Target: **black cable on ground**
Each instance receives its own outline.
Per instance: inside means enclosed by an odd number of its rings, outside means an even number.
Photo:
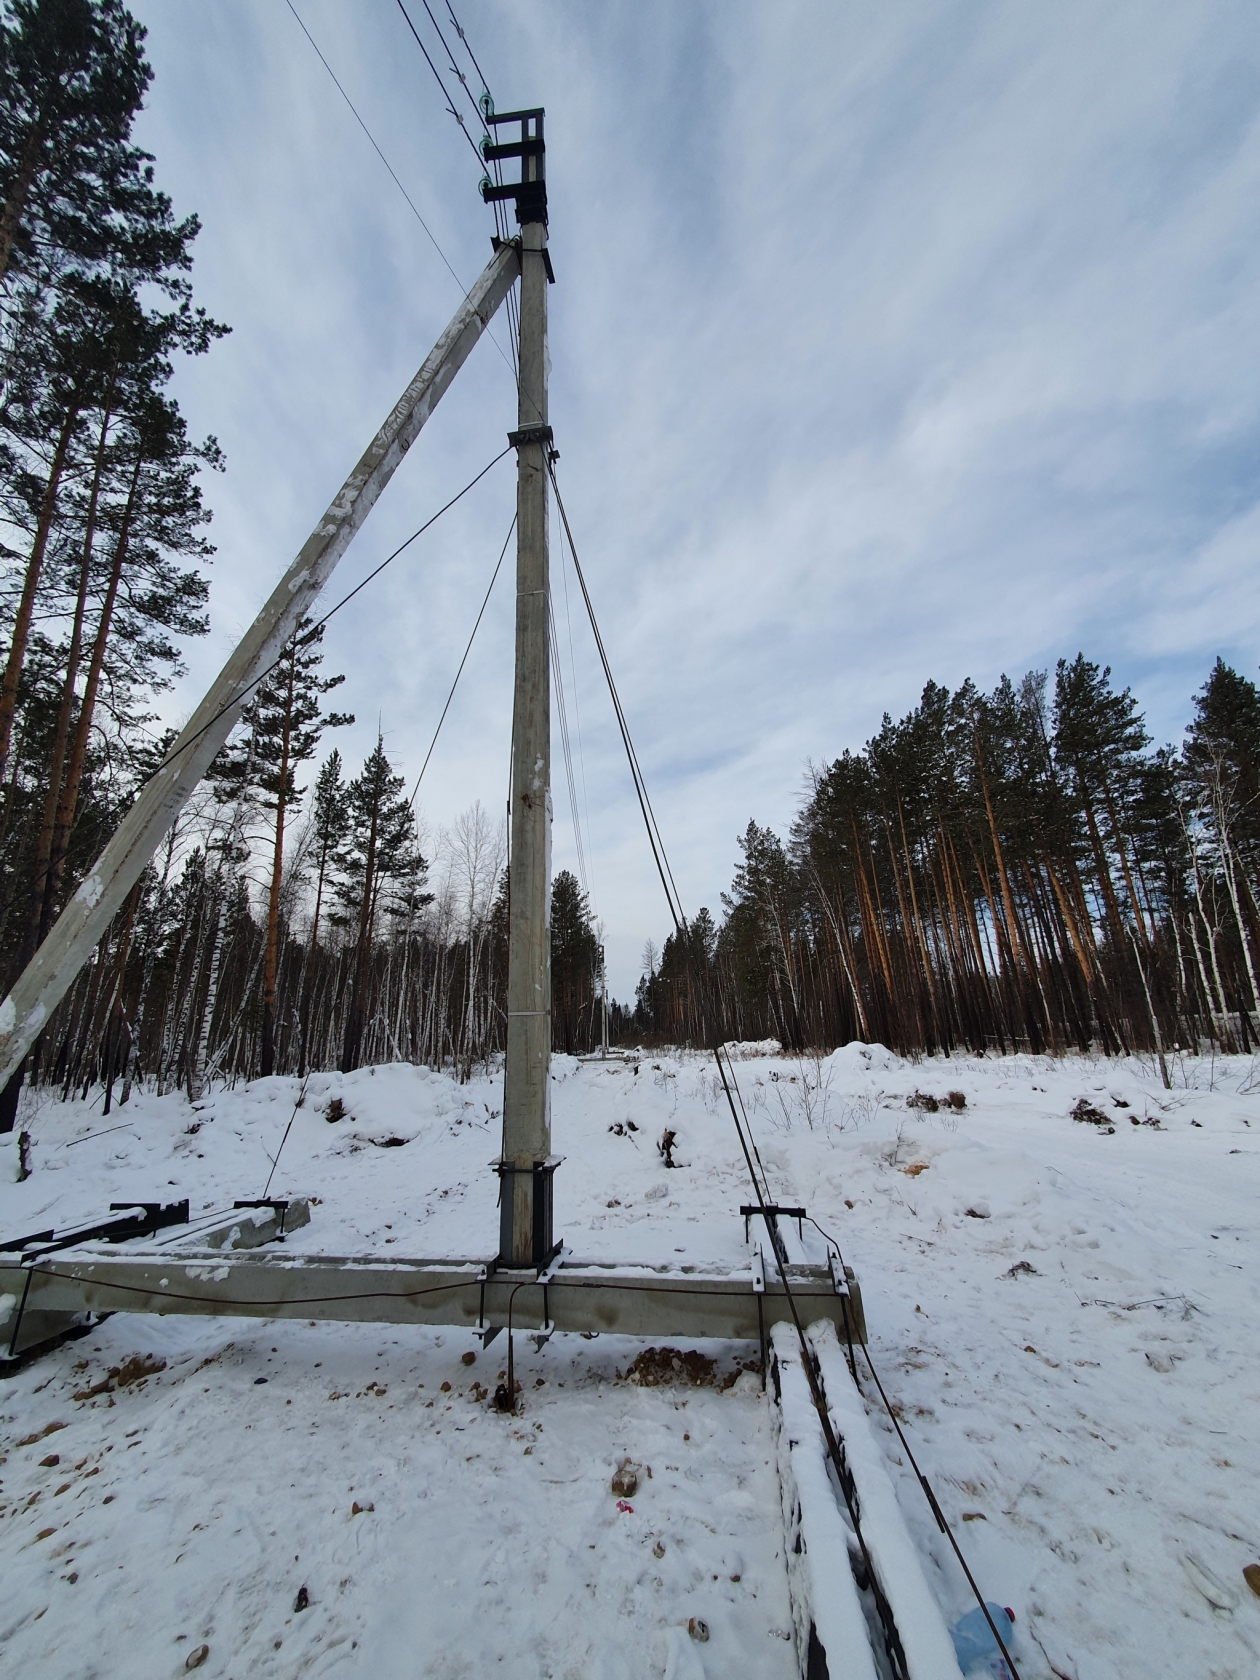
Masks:
[[[862,1343],[862,1353],[883,1404],[921,1489],[925,1496],[941,1533],[945,1535],[983,1612],[986,1621],[1015,1680],[1020,1680],[1014,1663],[961,1550],[953,1529],[944,1515],[930,1482],[919,1466],[896,1412],[886,1393],[872,1360],[867,1345]],[[845,1265],[838,1241],[811,1216],[805,1216],[836,1251],[842,1270]]]
[[[897,1680],[909,1674],[893,1614],[876,1576],[861,1529],[855,1488],[832,1424],[816,1367],[791,1287],[781,1242],[770,1241],[802,1354],[802,1362],[828,1453],[854,1529],[884,1635],[886,1650]],[[695,971],[687,924],[660,836],[642,780],[641,771],[608,662],[557,483],[553,461],[548,466],[561,519],[612,698],[653,853],[700,1006],[702,1026],[707,1028],[708,990]],[[768,1236],[773,1228],[762,1186],[745,1133],[747,1110],[741,1120],[722,1055],[722,1045],[713,1026],[711,1047]],[[1021,1679],[931,1487],[916,1465],[914,1470],[942,1532],[946,1534],[1014,1680]],[[862,1349],[885,1404],[889,1405],[864,1344]],[[913,1460],[897,1419],[888,1408],[908,1456]]]

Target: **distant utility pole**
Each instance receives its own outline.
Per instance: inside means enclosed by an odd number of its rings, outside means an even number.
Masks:
[[[519,122],[520,140],[483,147],[488,160],[520,158],[521,181],[499,186],[482,183],[485,198],[514,199],[521,232],[518,429],[509,435],[518,452],[516,640],[511,762],[511,841],[507,1027],[502,1154],[497,1167],[501,1182],[499,1263],[505,1267],[544,1266],[552,1255],[552,1177],[557,1162],[551,1155],[549,1069],[551,1040],[550,913],[551,845],[549,630],[548,455],[552,445],[547,402],[547,285],[552,276],[548,253],[543,110],[536,109],[486,117],[495,126]]]
[[[606,1060],[608,1055],[609,1043],[608,996],[606,967],[606,960],[604,946],[600,945],[600,979],[602,1023],[601,1032],[601,1059]]]

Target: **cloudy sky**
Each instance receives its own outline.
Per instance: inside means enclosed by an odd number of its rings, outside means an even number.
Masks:
[[[1136,689],[1158,740],[1179,738],[1193,692],[1218,653],[1254,674],[1260,623],[1257,332],[1260,41],[1245,3],[834,4],[458,0],[456,7],[500,107],[546,106],[551,237],[551,405],[562,490],[685,904],[717,906],[749,818],[786,828],[806,771],[913,705],[925,679],[985,684],[1082,650]],[[460,290],[282,0],[133,0],[157,76],[140,132],[178,209],[202,217],[195,278],[200,301],[235,330],[178,378],[193,427],[219,436],[229,469],[214,481],[213,635],[194,649],[171,715],[203,689],[458,304]],[[397,766],[415,777],[513,512],[510,459],[335,620],[324,645],[359,721],[337,743],[358,762],[380,726]],[[302,18],[465,285],[488,260],[492,218],[477,196],[477,166],[393,0],[293,0]],[[553,578],[594,898],[606,925],[614,992],[631,994],[643,941],[669,925],[577,601],[553,548]],[[335,600],[502,448],[515,413],[503,315],[449,393],[333,579]],[[497,589],[420,796],[431,831],[478,800],[497,814],[506,794],[513,602],[509,576]],[[556,864],[573,864],[573,819],[556,766]],[[439,57],[421,0],[407,7]]]

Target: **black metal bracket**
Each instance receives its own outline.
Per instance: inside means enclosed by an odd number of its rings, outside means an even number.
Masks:
[[[534,1180],[532,1201],[533,1217],[530,1264],[539,1272],[546,1268],[563,1245],[553,1239],[553,1176],[564,1157],[553,1156],[521,1167],[512,1162],[499,1160],[490,1164],[500,1180],[501,1241],[506,1245],[510,1222],[511,1192],[504,1190],[504,1180],[520,1173],[532,1174]],[[507,1266],[501,1250],[498,1264]]]
[[[234,1210],[267,1207],[279,1216],[278,1240],[283,1240],[285,1232],[285,1223],[290,1203],[286,1200],[260,1198],[258,1199],[239,1199],[234,1201],[233,1206]]]
[[[798,1226],[798,1237],[803,1238],[802,1222],[807,1215],[807,1210],[802,1207],[788,1207],[775,1204],[741,1206],[739,1211],[745,1222],[745,1241],[749,1241],[749,1221],[754,1216],[763,1216],[772,1235],[777,1234],[777,1222],[779,1217],[796,1219]]]
[[[0,1252],[14,1252],[37,1249],[34,1255],[23,1254],[22,1259],[35,1258],[84,1242],[101,1240],[116,1243],[151,1235],[164,1228],[190,1222],[189,1200],[168,1204],[149,1202],[119,1202],[110,1204],[110,1211],[138,1210],[116,1219],[102,1221],[59,1234],[54,1230],[34,1233],[23,1238],[0,1243]]]
[[[553,443],[553,428],[547,424],[529,424],[507,434],[509,447],[519,448],[525,444],[538,443],[549,446]]]
[[[556,283],[554,270],[548,246],[543,246],[537,254],[541,255],[549,283],[554,285]],[[507,244],[514,246],[518,251],[522,249],[520,237],[507,241],[503,241],[495,234],[491,239],[492,248],[496,253]]]
[[[518,224],[539,223],[546,225],[548,219],[545,175],[544,108],[532,108],[500,114],[488,110],[483,113],[487,126],[497,129],[503,124],[520,123],[520,138],[516,142],[492,143],[488,136],[482,141],[481,152],[487,163],[518,158],[522,167],[520,181],[494,184],[487,175],[481,182],[481,194],[485,202],[514,201]]]

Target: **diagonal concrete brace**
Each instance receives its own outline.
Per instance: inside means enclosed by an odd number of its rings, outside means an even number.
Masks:
[[[520,273],[519,246],[504,242],[493,257],[203,699],[157,774],[147,783],[102,854],[0,1007],[0,1089],[13,1074],[100,939],[235,725],[255,678],[275,657],[313,603],[394,472]]]

